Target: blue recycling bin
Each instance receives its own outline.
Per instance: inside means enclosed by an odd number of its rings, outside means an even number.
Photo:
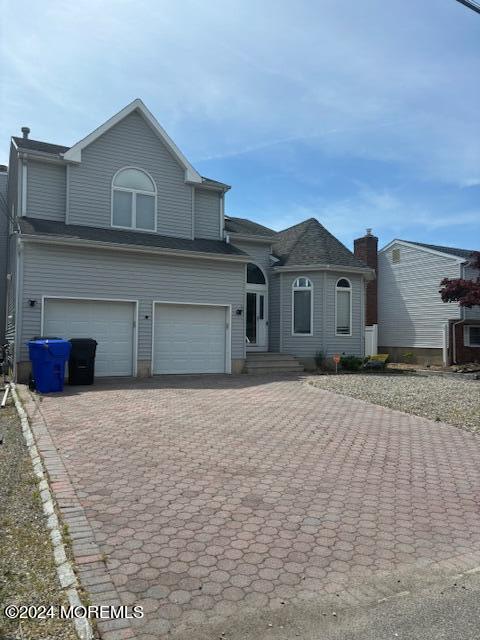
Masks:
[[[69,358],[71,347],[71,343],[67,340],[58,338],[39,338],[28,341],[29,352],[29,356],[32,363],[32,374],[36,390],[42,393],[56,392],[63,391],[65,374],[65,365]]]

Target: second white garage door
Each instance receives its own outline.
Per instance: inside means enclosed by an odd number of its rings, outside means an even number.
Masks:
[[[98,342],[95,364],[95,376],[129,376],[133,374],[133,356],[135,303],[111,301],[51,299],[45,299],[43,335],[67,338],[93,338]]]
[[[162,304],[158,303],[155,307],[154,343],[153,352],[153,370],[154,374],[181,373],[224,373],[226,369],[226,307],[190,305]]]

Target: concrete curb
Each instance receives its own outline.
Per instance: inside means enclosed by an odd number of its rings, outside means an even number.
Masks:
[[[77,588],[78,583],[71,564],[67,558],[57,516],[56,516],[51,492],[41,459],[28,420],[27,414],[22,406],[17,393],[15,384],[11,383],[11,391],[16,410],[20,420],[24,438],[32,461],[34,472],[38,480],[43,511],[47,519],[47,526],[50,532],[50,537],[52,542],[57,573],[61,586],[66,592],[70,605],[77,606],[80,602],[79,594]],[[92,640],[94,636],[90,621],[84,618],[75,618],[73,622],[79,640]]]
[[[43,465],[49,484],[49,488],[61,515],[63,522],[67,525],[74,557],[76,570],[82,589],[87,592],[89,604],[96,606],[120,606],[122,603],[116,587],[108,570],[104,556],[95,539],[94,533],[72,483],[66,467],[54,443],[42,413],[39,398],[29,391],[25,385],[18,385],[18,393],[25,408],[20,407],[30,422],[30,432],[32,443],[36,445],[35,465]],[[103,640],[125,640],[135,637],[128,619],[96,619],[96,631]],[[62,563],[62,579],[67,583],[70,577],[67,568]],[[55,513],[50,515],[54,524],[57,519]],[[58,560],[62,559],[61,552],[58,552]],[[87,637],[83,640],[90,640],[93,636]],[[78,598],[78,590],[74,591]],[[78,605],[78,600],[73,603]]]

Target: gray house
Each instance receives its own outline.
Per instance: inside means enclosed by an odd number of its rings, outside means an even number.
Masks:
[[[136,100],[71,148],[32,140],[26,128],[22,138],[12,137],[7,192],[7,210],[12,219],[4,264],[6,337],[14,347],[17,378],[25,379],[29,372],[27,342],[32,336],[93,337],[98,341],[96,372],[97,376],[145,376],[170,373],[238,373],[262,360],[272,366],[296,368],[312,362],[316,352],[364,354],[364,288],[374,273],[313,218],[279,233],[250,221],[224,216],[224,199],[229,186],[199,175],[141,101]]]
[[[419,362],[435,364],[447,364],[471,361],[480,361],[480,307],[462,308],[456,303],[443,303],[439,294],[440,282],[445,278],[457,278],[474,279],[480,275],[469,263],[473,250],[468,250],[395,239],[378,253],[378,348],[381,353],[389,353],[394,360],[414,359]]]

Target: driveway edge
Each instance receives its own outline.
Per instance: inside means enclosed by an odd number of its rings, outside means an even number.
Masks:
[[[95,540],[94,534],[81,503],[78,498],[62,459],[53,442],[37,399],[24,385],[12,385],[12,393],[36,475],[39,479],[44,512],[48,517],[48,523],[54,548],[58,576],[62,587],[66,588],[69,601],[72,606],[81,606],[77,583],[87,592],[89,603],[95,606],[118,606],[122,604],[119,595],[105,564],[104,557]],[[103,640],[127,640],[135,636],[127,619],[98,619],[95,624]],[[64,541],[54,509],[55,501],[64,523],[67,527],[75,562],[75,573],[65,554]],[[94,636],[89,619],[74,619],[75,627],[80,640],[91,640]]]

